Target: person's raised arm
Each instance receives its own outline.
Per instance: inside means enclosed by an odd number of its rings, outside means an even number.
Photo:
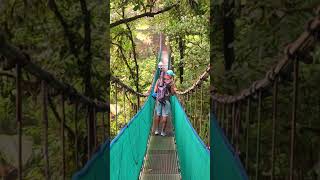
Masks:
[[[157,80],[155,85],[154,92],[157,93],[158,87],[158,81],[160,80]]]

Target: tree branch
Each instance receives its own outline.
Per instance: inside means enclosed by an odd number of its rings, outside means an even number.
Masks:
[[[156,12],[147,12],[133,17],[122,19],[118,21],[111,23],[110,26],[112,28],[119,25],[124,23],[128,23],[135,20],[145,17],[153,17],[153,16],[158,14],[163,13],[170,10],[175,7],[179,5],[178,4],[174,4]]]
[[[49,0],[48,2],[48,6],[51,11],[53,11],[58,20],[63,28],[66,39],[67,38],[70,48],[71,53],[77,58],[78,56],[77,49],[75,44],[76,44],[74,40],[74,36],[71,31],[70,32],[69,26],[63,17],[59,10],[55,1],[56,0]]]
[[[84,51],[86,52],[85,59],[83,66],[84,67],[79,67],[83,70],[80,71],[85,73],[84,78],[85,90],[84,94],[89,97],[94,97],[94,93],[91,82],[91,73],[92,75],[91,68],[92,61],[91,44],[91,28],[90,24],[91,18],[90,12],[87,7],[86,0],[80,0],[81,9],[84,17]]]
[[[53,113],[56,118],[56,119],[60,124],[61,122],[62,121],[60,116],[59,115],[59,114],[56,109],[54,104],[53,103],[51,98],[49,97],[48,96],[49,105],[52,110]],[[65,124],[63,124],[64,128],[66,129],[68,133],[71,138],[72,139],[74,140],[75,139],[75,135],[71,128]]]
[[[136,91],[139,92],[139,66],[137,62],[137,55],[135,47],[136,46],[134,42],[132,32],[130,26],[129,27],[128,23],[126,23],[126,26],[129,32],[128,31],[128,36],[130,40],[131,43],[133,56],[135,65],[136,73],[135,81],[136,87]]]
[[[133,71],[128,63],[128,62],[123,51],[123,47],[120,45],[115,43],[111,43],[111,44],[116,45],[119,49],[119,51],[122,57],[122,59],[125,63],[127,67],[128,68],[132,78],[133,77],[135,76],[135,75]]]

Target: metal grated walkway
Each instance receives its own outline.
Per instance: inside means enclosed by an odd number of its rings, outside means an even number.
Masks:
[[[167,136],[163,137],[159,135],[157,136],[154,135],[154,131],[152,131],[152,135],[150,137],[148,148],[144,163],[143,169],[140,174],[140,179],[143,180],[180,180],[181,178],[179,170],[178,161],[174,136],[171,119],[169,119],[167,124],[167,128],[166,130]]]

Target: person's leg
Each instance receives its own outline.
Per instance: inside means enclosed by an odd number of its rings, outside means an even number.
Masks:
[[[155,134],[158,135],[159,133],[159,125],[161,117],[162,111],[162,109],[160,103],[157,102],[156,105],[156,110],[155,125]]]
[[[167,116],[163,116],[162,119],[162,132],[165,132],[166,127],[167,123]]]
[[[156,115],[155,120],[155,128],[158,129],[159,129],[159,125],[161,117],[161,116]]]
[[[170,102],[168,101],[166,101],[166,103],[164,107],[163,106],[162,117],[162,126],[161,135],[165,136],[166,135],[165,131],[167,124],[167,120],[170,113],[170,107],[171,109],[170,104]]]

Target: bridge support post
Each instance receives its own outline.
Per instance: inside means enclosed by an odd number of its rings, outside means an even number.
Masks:
[[[65,133],[64,129],[65,119],[65,102],[64,95],[62,92],[61,99],[61,110],[60,108],[61,114],[61,118],[62,118],[60,126],[61,130],[61,139],[62,147],[61,151],[62,155],[62,179],[64,180],[65,178],[66,173],[65,172],[66,167],[65,160]]]
[[[273,85],[273,115],[272,132],[272,152],[271,163],[271,180],[274,180],[274,176],[275,162],[275,145],[276,141],[275,136],[276,132],[276,128],[277,110],[277,106],[278,88],[278,79],[276,78]]]
[[[47,97],[48,99],[47,91],[47,87],[45,81],[42,80],[41,83],[41,92],[42,98],[41,96],[42,102],[42,115],[43,129],[44,127],[43,134],[43,153],[45,161],[45,176],[47,180],[50,179],[49,167],[49,163],[48,146],[48,119],[47,102]]]
[[[78,102],[75,103],[74,115],[75,135],[75,161],[77,169],[79,169],[79,165],[78,150],[79,146],[78,148]]]
[[[263,91],[259,90],[258,95],[258,118],[257,127],[258,125],[257,129],[258,133],[257,134],[257,143],[256,160],[256,169],[255,180],[259,180],[259,176],[260,162],[260,147],[261,131],[261,116],[262,96],[262,92]]]
[[[16,116],[18,140],[18,179],[21,180],[22,180],[22,110],[21,91],[21,66],[20,64],[16,64]]]
[[[93,107],[90,105],[88,105],[88,110],[87,127],[87,142],[88,150],[87,148],[88,154],[88,160],[90,159],[93,151],[94,145],[94,140],[95,142],[94,137],[95,139],[94,132],[94,124],[95,126],[94,122]]]
[[[127,124],[126,113],[126,109],[125,111],[126,103],[125,105],[126,99],[126,93],[125,95],[126,91],[125,93],[125,88],[123,88],[123,112],[124,116],[125,124]]]
[[[234,147],[235,143],[235,103],[232,103],[232,113],[231,117],[232,115],[231,119],[232,117],[231,121],[232,119],[231,123],[232,121],[231,125],[231,129],[232,127],[231,132],[231,142]]]
[[[250,97],[248,97],[247,102],[246,117],[246,153],[245,166],[248,172],[248,170],[249,165],[248,167],[249,160],[248,162],[249,150],[249,138],[250,122],[250,115],[251,101]]]
[[[295,142],[296,124],[297,111],[298,93],[298,81],[299,75],[298,77],[299,71],[299,63],[298,58],[294,58],[293,62],[294,64],[294,73],[293,92],[293,104],[292,111],[291,130],[291,135],[290,160],[290,180],[294,180],[294,174],[295,164],[294,160],[295,160],[294,156],[295,150]]]

